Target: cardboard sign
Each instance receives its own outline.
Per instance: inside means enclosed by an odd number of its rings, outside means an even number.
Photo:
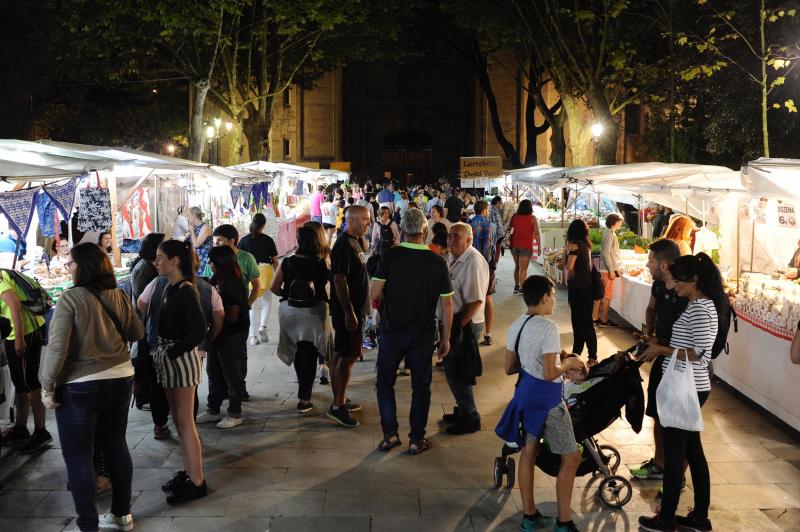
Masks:
[[[780,203],[777,205],[778,225],[785,228],[797,228],[797,218],[795,206],[787,204]]]
[[[460,157],[460,171],[462,179],[493,178],[501,176],[503,171],[502,160],[500,156],[492,156],[488,157]]]
[[[469,189],[474,188],[474,184],[475,180],[473,179],[463,179],[463,177],[460,181],[461,185],[461,188],[465,189]]]

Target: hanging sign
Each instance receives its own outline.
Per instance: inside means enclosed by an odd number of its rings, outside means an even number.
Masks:
[[[244,208],[249,208],[250,204],[250,197],[253,189],[253,185],[242,185],[241,190],[241,195]]]
[[[236,208],[241,196],[242,191],[241,189],[241,185],[233,185],[230,192],[232,201],[233,208]]]
[[[785,228],[797,228],[797,213],[794,205],[780,203],[777,205],[778,225]]]
[[[503,172],[502,161],[501,157],[497,156],[492,156],[488,157],[461,157],[460,160],[461,179],[492,178],[501,176]]]
[[[475,180],[473,179],[463,179],[463,178],[460,180],[461,184],[461,188],[467,189],[470,188],[474,188],[474,184]]]
[[[27,234],[33,214],[36,196],[41,191],[39,187],[16,191],[0,193],[0,211],[7,217],[10,227],[19,237],[24,239]]]

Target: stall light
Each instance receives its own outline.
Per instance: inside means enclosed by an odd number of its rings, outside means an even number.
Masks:
[[[214,127],[218,130],[219,130],[222,124],[222,122],[221,118],[218,117],[213,119],[214,125]]]
[[[206,127],[206,131],[205,131],[207,139],[213,139],[216,135],[216,130],[214,126],[210,125]]]
[[[233,127],[234,126],[232,122],[226,122],[225,127],[226,131],[229,133],[232,131]]]
[[[602,134],[603,134],[604,128],[603,124],[598,122],[597,122],[591,125],[591,133],[593,140],[597,141]]]

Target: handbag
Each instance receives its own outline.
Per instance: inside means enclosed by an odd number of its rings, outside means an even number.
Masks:
[[[678,349],[675,349],[664,372],[656,392],[656,400],[659,419],[662,426],[676,428],[693,432],[703,431],[704,426],[694,378],[693,366],[688,359],[680,370],[676,365]]]
[[[501,241],[501,247],[504,249],[510,249],[511,237],[513,233],[513,229],[512,225],[513,221],[515,215],[513,215],[509,221],[505,228],[504,235]]]
[[[591,285],[593,297],[594,301],[602,300],[605,295],[605,289],[603,285],[601,277],[599,272],[593,264],[591,274]]]
[[[99,176],[96,188],[87,188],[79,190],[80,207],[78,213],[77,230],[84,232],[92,231],[101,232],[109,230],[112,226],[110,197],[108,189],[100,188]]]

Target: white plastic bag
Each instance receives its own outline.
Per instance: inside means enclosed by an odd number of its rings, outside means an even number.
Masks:
[[[673,353],[656,392],[657,409],[660,423],[663,427],[671,427],[694,432],[701,432],[704,428],[698,395],[694,379],[693,365],[687,360],[683,365],[683,369],[676,367],[677,355],[677,348]]]

